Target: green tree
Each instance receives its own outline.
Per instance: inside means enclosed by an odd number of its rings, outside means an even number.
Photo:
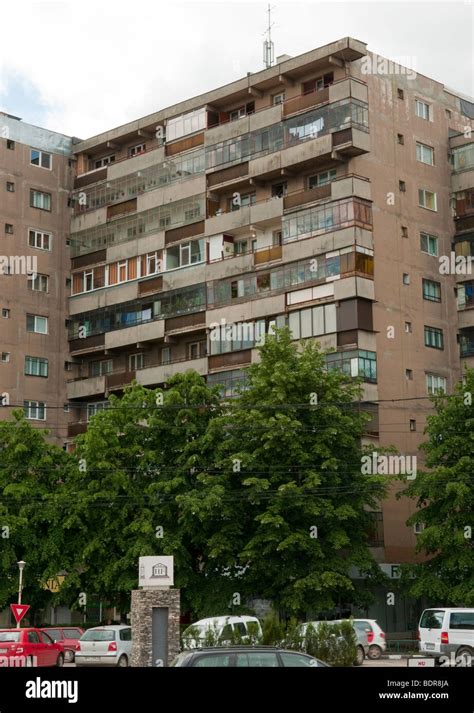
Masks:
[[[401,494],[417,500],[418,510],[407,522],[411,525],[417,522],[424,524],[424,528],[417,538],[417,552],[428,557],[422,563],[404,568],[403,578],[411,595],[417,597],[425,595],[438,604],[469,606],[474,605],[474,554],[473,547],[474,525],[474,370],[466,370],[465,384],[458,384],[452,396],[438,395],[433,398],[435,413],[428,417],[426,432],[427,440],[421,447],[425,454],[427,470],[418,473],[416,477]]]
[[[48,432],[34,427],[25,419],[22,411],[14,411],[10,420],[0,422],[0,568],[0,607],[17,602],[18,582],[18,560],[25,560],[23,601],[31,605],[33,612],[44,607],[53,596],[44,587],[46,581],[70,565],[73,543],[64,530],[58,505],[64,485],[64,477],[70,457],[65,451],[47,441]]]
[[[209,427],[223,434],[216,457],[217,481],[222,484],[222,495],[209,515],[212,520],[209,554],[234,569],[240,567],[241,575],[234,580],[240,593],[268,598],[289,613],[304,615],[308,610],[329,609],[341,599],[357,601],[358,596],[350,576],[353,565],[377,579],[381,571],[371,557],[367,544],[370,516],[366,508],[375,508],[384,491],[383,477],[361,474],[361,438],[366,417],[353,406],[360,394],[360,386],[339,371],[327,371],[324,356],[314,343],[292,344],[288,330],[283,330],[268,338],[260,349],[260,360],[248,368],[248,388],[230,404],[224,414],[215,418]],[[198,507],[192,494],[183,498],[186,510]],[[221,518],[221,527],[217,527],[216,508]]]

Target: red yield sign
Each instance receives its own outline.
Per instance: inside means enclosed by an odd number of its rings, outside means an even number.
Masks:
[[[11,609],[14,617],[17,623],[19,623],[25,615],[29,609],[31,605],[15,604],[10,604]]]

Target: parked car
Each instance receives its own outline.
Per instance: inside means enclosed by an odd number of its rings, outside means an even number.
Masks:
[[[28,628],[0,629],[0,659],[5,661],[5,666],[19,667],[36,666],[55,666],[62,667],[64,663],[64,653],[61,646],[55,643],[47,633],[37,628],[27,627]]]
[[[200,620],[188,627],[183,634],[184,647],[188,649],[206,645],[206,633],[211,632],[215,635],[216,643],[232,643],[233,637],[242,636],[242,643],[248,643],[249,639],[252,635],[261,636],[262,632],[261,626],[259,621],[256,617],[243,615],[241,616],[229,616],[213,617]]]
[[[422,654],[429,657],[434,657],[439,664],[441,656],[454,657],[455,660],[465,659],[467,665],[472,665],[474,657],[474,608],[449,608],[439,607],[424,610],[420,618],[418,635],[419,641],[419,649]]]
[[[180,653],[170,665],[176,667],[258,667],[328,667],[328,664],[306,654],[277,647],[251,646],[241,646],[223,647],[219,646],[192,650],[187,650]]]
[[[356,658],[354,662],[354,666],[359,666],[363,664],[366,656],[368,655],[369,649],[369,643],[366,631],[356,627],[353,620],[351,621],[356,637]],[[302,633],[304,634],[307,627],[311,624],[316,629],[322,622],[330,625],[335,624],[339,624],[344,620],[332,620],[327,622],[315,621],[302,624]]]
[[[76,667],[85,666],[97,666],[108,665],[113,666],[126,667],[130,665],[132,649],[131,631],[131,627],[126,625],[106,625],[108,626],[95,627],[87,630],[81,637],[76,645],[75,657]]]
[[[353,619],[353,623],[356,629],[362,631],[367,634],[368,644],[369,642],[368,658],[374,660],[379,659],[386,650],[387,648],[387,644],[384,632],[375,619]]]
[[[84,632],[84,629],[80,627],[42,627],[41,630],[46,632],[53,640],[56,643],[60,645],[64,653],[66,663],[74,662],[76,645],[78,641]]]

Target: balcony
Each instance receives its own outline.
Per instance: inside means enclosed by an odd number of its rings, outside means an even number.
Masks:
[[[96,394],[103,394],[106,390],[106,376],[84,377],[77,377],[79,378],[67,382],[67,395],[69,400],[79,399],[83,399]]]
[[[241,227],[253,225],[262,227],[278,218],[283,213],[283,198],[276,198],[275,197],[256,202],[248,206],[243,206],[233,210],[229,208],[225,209],[221,209],[218,202],[208,201],[208,217],[206,221],[206,234],[210,235],[215,234],[228,233]]]
[[[283,117],[287,117],[297,113],[302,112],[328,102],[329,100],[329,87],[322,88],[323,89],[305,94],[286,100],[283,104]]]
[[[353,174],[338,178],[327,184],[310,189],[287,194],[284,198],[284,209],[289,210],[307,204],[327,199],[337,200],[352,196],[356,196],[367,200],[371,200],[370,180],[364,177]]]
[[[67,438],[73,438],[80,434],[87,432],[87,423],[82,421],[72,422],[68,423],[67,430]]]
[[[253,254],[254,256],[254,266],[258,265],[263,264],[274,261],[281,260],[282,256],[282,246],[273,246],[271,247],[263,248],[255,251]]]
[[[208,370],[208,357],[200,357],[195,359],[189,359],[189,358],[173,361],[167,364],[162,364],[144,367],[143,369],[137,370],[136,377],[137,382],[145,386],[150,386],[162,384],[166,382],[173,376],[178,373],[182,373],[191,369],[202,375],[206,375]]]

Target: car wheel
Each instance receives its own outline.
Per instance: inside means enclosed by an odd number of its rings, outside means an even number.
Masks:
[[[363,647],[359,646],[357,646],[356,658],[354,664],[354,666],[360,666],[364,663],[365,655]]]
[[[461,648],[456,652],[455,665],[458,666],[463,666],[468,667],[474,665],[474,660],[473,651],[470,647],[466,646]]]
[[[71,650],[66,650],[65,653],[65,662],[68,663],[73,663],[75,658],[75,655],[73,651]]]
[[[128,659],[126,655],[121,655],[117,663],[117,666],[120,667],[128,667]]]
[[[369,647],[368,658],[372,660],[376,660],[380,658],[382,654],[382,650],[380,646],[376,645],[372,645]]]
[[[62,653],[60,653],[57,658],[56,663],[56,667],[63,667],[64,663],[64,654]]]

